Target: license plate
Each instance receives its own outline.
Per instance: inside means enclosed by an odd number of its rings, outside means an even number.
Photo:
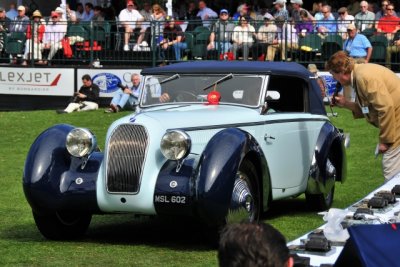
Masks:
[[[188,203],[188,200],[186,196],[179,196],[161,195],[155,195],[154,200],[155,203],[159,203],[176,204],[183,204],[183,205]]]

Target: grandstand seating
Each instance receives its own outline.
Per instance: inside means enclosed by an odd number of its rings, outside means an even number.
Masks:
[[[379,63],[384,63],[386,58],[386,48],[388,45],[388,41],[385,35],[381,34],[377,35],[372,35],[369,39],[373,48],[372,53],[370,58],[370,62]]]
[[[133,46],[136,42],[138,34],[132,36],[130,40],[131,51],[123,51],[123,40],[124,34],[120,23],[117,19],[116,21],[106,21],[101,25],[97,25],[88,23],[68,24],[67,32],[67,36],[72,39],[73,57],[67,58],[63,55],[62,51],[54,56],[52,62],[59,64],[85,64],[99,58],[103,66],[110,65],[147,65],[154,66],[161,63],[157,47],[156,36],[151,36],[150,30],[147,34],[149,47],[146,51],[132,51]],[[317,34],[311,33],[299,39],[299,49],[295,50],[289,49],[287,52],[293,60],[305,65],[309,63],[314,63],[320,66],[334,53],[343,48],[343,41],[341,35],[330,34],[322,38]],[[190,31],[185,31],[185,38],[188,45],[183,54],[182,60],[207,59],[207,46],[210,34],[210,29],[201,25]],[[9,62],[10,55],[23,54],[25,43],[25,35],[21,34],[17,35],[8,33],[4,39],[4,49],[0,55],[0,62]],[[385,64],[385,53],[389,41],[369,28],[368,32],[362,32],[368,36],[373,46],[373,50],[371,62],[376,62],[380,64]],[[393,69],[400,67],[400,57],[393,55],[391,65]],[[153,27],[162,28],[163,24],[155,21]],[[213,55],[208,57],[219,60],[221,58],[217,55]],[[261,60],[256,57],[254,60]],[[278,56],[275,60],[279,60]]]

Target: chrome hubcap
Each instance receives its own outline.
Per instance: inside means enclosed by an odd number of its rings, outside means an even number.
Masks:
[[[334,185],[336,178],[336,169],[329,159],[328,157],[326,165],[327,181],[330,184],[326,185],[328,186],[328,189],[325,197],[326,201],[330,201],[330,199],[332,196],[332,189],[334,186]]]
[[[247,177],[240,173],[238,173],[237,177],[234,184],[230,206],[226,220],[227,223],[234,223],[244,221],[254,221],[254,203],[250,188],[247,181],[248,181]]]

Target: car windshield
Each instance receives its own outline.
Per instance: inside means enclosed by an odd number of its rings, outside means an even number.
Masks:
[[[146,76],[141,99],[141,106],[147,106],[184,103],[198,103],[207,102],[207,94],[213,91],[218,91],[221,95],[220,104],[233,104],[251,106],[258,106],[260,102],[260,96],[262,92],[265,76],[257,75],[224,74],[218,75],[186,75],[170,74],[168,75],[160,75]],[[163,95],[169,97],[160,97]]]

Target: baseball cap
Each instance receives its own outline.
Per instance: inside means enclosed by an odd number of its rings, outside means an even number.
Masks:
[[[307,66],[308,70],[312,73],[315,73],[319,71],[316,65],[314,64],[308,64],[308,68]]]
[[[133,1],[127,1],[127,5],[129,6],[130,5],[134,5]]]
[[[267,13],[265,13],[263,17],[265,21],[266,20],[274,20],[274,18],[271,14]]]
[[[54,17],[58,17],[59,16],[57,12],[56,11],[52,11],[51,14],[52,19]]]
[[[277,0],[273,2],[274,6],[276,4],[285,4],[286,2],[286,0]]]
[[[303,1],[301,0],[291,0],[290,3],[295,4],[303,5]]]
[[[19,8],[16,10],[21,11],[19,10],[24,11],[25,11],[25,7],[21,5],[17,7]]]
[[[39,10],[35,10],[32,15],[33,19],[34,17],[38,17],[41,18],[42,16],[41,12]]]
[[[219,13],[220,14],[224,13],[229,14],[228,10],[226,9],[221,9]]]
[[[55,12],[60,13],[64,13],[64,11],[61,7],[57,7],[55,10]]]
[[[350,24],[347,26],[347,30],[355,30],[356,28],[354,24]]]

